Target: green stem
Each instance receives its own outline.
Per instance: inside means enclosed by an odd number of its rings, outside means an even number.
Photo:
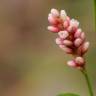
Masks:
[[[90,96],[94,96],[93,92],[89,78],[87,73],[86,69],[84,69],[80,72],[82,72],[86,80],[86,82],[88,86]]]
[[[95,32],[96,30],[96,0],[94,0],[94,13],[95,25]]]

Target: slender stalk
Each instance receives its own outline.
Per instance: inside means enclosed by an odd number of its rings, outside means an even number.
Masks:
[[[82,72],[85,78],[86,82],[87,83],[90,96],[94,96],[93,92],[89,78],[87,73],[86,69],[84,69],[80,72]]]
[[[94,0],[94,13],[95,25],[95,32],[96,30],[96,0]]]

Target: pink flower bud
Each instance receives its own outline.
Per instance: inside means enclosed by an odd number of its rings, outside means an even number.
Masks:
[[[61,37],[60,38],[66,39],[69,35],[70,34],[66,31],[61,31],[57,34]]]
[[[67,47],[63,45],[60,45],[58,46],[68,54],[72,54],[73,50],[72,52],[72,49]]]
[[[48,26],[48,30],[54,32],[54,33],[58,33],[59,31],[60,30],[56,27],[52,26]]]
[[[68,28],[66,29],[69,33],[73,33],[78,29],[76,27],[68,26]]]
[[[87,52],[90,44],[89,42],[85,42],[82,46],[82,53],[83,53]]]
[[[73,19],[71,19],[70,24],[70,26],[78,28],[77,27],[79,26],[79,22],[77,20]]]
[[[63,43],[61,38],[56,38],[55,42],[57,43],[55,44],[62,45]]]
[[[63,42],[65,46],[72,46],[73,45],[72,41],[68,40],[64,40]]]
[[[56,9],[51,9],[51,14],[55,17],[59,17],[59,11]]]
[[[77,55],[82,56],[83,55],[82,52],[82,44],[79,48],[78,46],[77,53]]]
[[[70,22],[70,26],[67,28],[68,32],[72,32],[71,33],[76,31],[79,25],[79,22],[77,20],[73,19],[71,19]]]
[[[86,33],[82,32],[80,37],[81,37],[82,40],[85,40],[85,34]]]
[[[85,61],[83,58],[84,57],[77,57],[76,56],[75,61],[78,65],[84,65]]]
[[[75,38],[77,38],[81,36],[82,30],[81,29],[77,29],[76,33],[74,35]]]
[[[70,60],[72,61],[68,61],[67,64],[68,66],[72,67],[76,67],[76,64],[74,60]]]
[[[48,19],[49,23],[55,25],[53,24],[57,24],[57,22],[56,18],[53,17],[52,14],[49,14]]]
[[[69,32],[73,32],[72,29],[73,29],[72,26],[68,26],[67,31]]]
[[[68,15],[66,19],[69,23],[70,21],[70,17]]]
[[[74,45],[77,47],[78,47],[83,43],[82,39],[78,38],[74,41]]]
[[[64,28],[67,28],[69,25],[69,21],[67,19],[66,22],[65,20],[63,24]]]
[[[66,12],[64,11],[66,10],[61,10],[60,15],[60,16],[62,20],[66,20],[67,16]]]

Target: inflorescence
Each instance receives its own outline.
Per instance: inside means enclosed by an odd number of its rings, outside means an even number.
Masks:
[[[78,21],[74,19],[70,19],[69,15],[68,17],[67,15],[65,11],[66,10],[61,10],[59,13],[59,11],[55,9],[51,9],[51,11],[48,16],[48,20],[50,24],[50,26],[48,26],[48,30],[54,33],[57,33],[58,35],[58,36],[55,41],[58,46],[68,54],[70,54],[74,56],[75,57],[71,60],[67,62],[68,65],[72,67],[78,68],[82,69],[80,68],[84,68],[85,64],[84,54],[86,53],[89,47],[89,43],[90,42],[86,41],[85,33],[83,32],[81,28],[79,28],[79,23]]]

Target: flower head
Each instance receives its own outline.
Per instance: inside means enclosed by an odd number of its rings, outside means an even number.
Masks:
[[[81,28],[79,28],[79,23],[78,21],[74,19],[70,19],[70,18],[65,11],[66,10],[61,10],[60,12],[56,9],[51,9],[51,11],[48,16],[48,19],[50,26],[48,26],[48,30],[54,33],[59,33],[57,34],[58,36],[55,41],[58,46],[64,51],[68,54],[72,54],[75,58],[67,63],[69,66],[77,68],[83,68],[85,64],[85,60],[83,56],[84,56],[84,55],[87,51],[89,47],[89,43],[90,42],[86,41],[86,37],[84,32],[83,32]]]

